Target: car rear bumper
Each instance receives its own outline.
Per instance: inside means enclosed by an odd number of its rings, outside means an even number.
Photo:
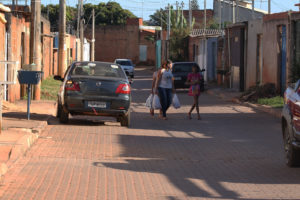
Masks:
[[[131,97],[128,95],[122,95],[124,96],[114,97],[106,97],[108,98],[100,97],[99,98],[93,97],[87,98],[83,98],[80,96],[68,96],[66,99],[64,106],[69,113],[73,115],[90,115],[111,116],[118,116],[123,115],[127,113],[130,107],[130,102]],[[96,106],[92,105],[89,104],[90,101],[103,103],[107,106],[101,108]]]
[[[292,144],[294,148],[300,149],[300,142],[297,141],[293,141]]]
[[[68,109],[70,113],[70,114],[75,115],[82,115],[99,116],[104,116],[119,117],[124,115],[129,111],[127,110],[119,110],[107,109],[86,108],[82,109]]]

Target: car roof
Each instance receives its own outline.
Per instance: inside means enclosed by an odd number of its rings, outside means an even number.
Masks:
[[[176,64],[196,64],[199,65],[195,62],[174,62],[173,65]]]
[[[73,64],[80,63],[85,64],[92,63],[96,64],[109,65],[117,65],[114,63],[108,62],[94,61],[77,61],[73,62]]]
[[[114,59],[117,61],[131,61],[131,59]]]

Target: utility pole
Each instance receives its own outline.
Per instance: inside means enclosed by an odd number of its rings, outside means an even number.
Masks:
[[[268,0],[268,14],[271,14],[271,0]]]
[[[204,27],[205,31],[207,27],[206,28],[207,24],[207,23],[206,20],[207,22],[206,16],[207,18],[206,13],[206,0],[204,0]]]
[[[77,28],[76,35],[78,39],[80,36],[79,31],[80,33],[80,27],[79,29],[80,25],[80,16],[81,10],[80,12],[81,6],[80,5],[81,1],[79,0],[78,0],[77,11]]]
[[[66,32],[66,0],[60,0],[59,5],[60,5],[59,22],[59,45],[58,68],[59,68],[58,72],[60,76],[62,76],[64,75],[67,64],[66,57],[66,38],[65,40]]]
[[[189,25],[191,29],[192,21],[192,13],[191,0],[189,0]]]
[[[168,4],[168,19],[167,34],[167,60],[169,57],[169,50],[170,44],[169,46],[170,36],[170,26],[171,28],[170,24],[171,24],[170,20],[171,16],[169,15],[171,15],[170,4]]]
[[[221,0],[218,0],[219,8],[219,29],[221,29],[222,23],[222,9]]]
[[[181,9],[182,7],[181,13],[182,11],[181,20],[181,27],[183,27],[183,22],[184,14],[183,10],[184,12],[184,3],[182,0],[181,5]]]
[[[40,19],[41,11],[41,4],[40,0],[31,0],[31,30],[30,37],[31,35],[30,45],[31,49],[30,54],[31,55],[30,62],[35,64],[36,65],[36,69],[37,71],[41,71],[41,44],[41,23]],[[41,83],[40,83],[34,86],[34,99],[36,100],[40,100],[40,89]]]
[[[254,21],[254,8],[255,4],[254,6],[254,0],[252,0],[252,18]]]
[[[80,54],[81,52],[80,59],[82,61],[83,61],[84,53],[84,25],[83,21],[84,23],[83,4],[83,0],[80,0],[80,45],[81,49]]]
[[[236,13],[235,6],[235,0],[232,0],[232,13],[233,11],[232,16],[232,23],[235,24],[235,17]]]
[[[92,42],[91,47],[91,61],[95,61],[95,11],[93,7],[92,14],[92,39],[91,44]]]
[[[236,0],[236,20],[234,21],[239,22],[239,0]]]

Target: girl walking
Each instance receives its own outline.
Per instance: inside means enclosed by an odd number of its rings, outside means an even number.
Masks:
[[[191,119],[191,114],[194,109],[195,108],[196,108],[198,120],[202,120],[201,119],[199,111],[199,105],[198,101],[200,93],[200,82],[202,78],[201,74],[199,72],[199,68],[197,65],[193,65],[192,69],[192,73],[189,73],[188,75],[186,84],[190,86],[188,95],[191,96],[193,96],[193,101],[194,101],[192,106],[189,112],[188,113],[188,118]]]
[[[161,69],[158,71],[155,89],[157,95],[158,94],[159,95],[161,103],[162,109],[162,116],[159,117],[161,117],[165,120],[167,120],[166,113],[172,102],[172,93],[175,93],[174,82],[174,80],[173,75],[171,70],[172,66],[172,62],[169,60],[163,64]]]

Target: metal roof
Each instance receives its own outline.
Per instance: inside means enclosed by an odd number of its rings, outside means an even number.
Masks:
[[[224,30],[214,29],[193,29],[190,34],[190,37],[216,37],[221,36],[225,34]]]

